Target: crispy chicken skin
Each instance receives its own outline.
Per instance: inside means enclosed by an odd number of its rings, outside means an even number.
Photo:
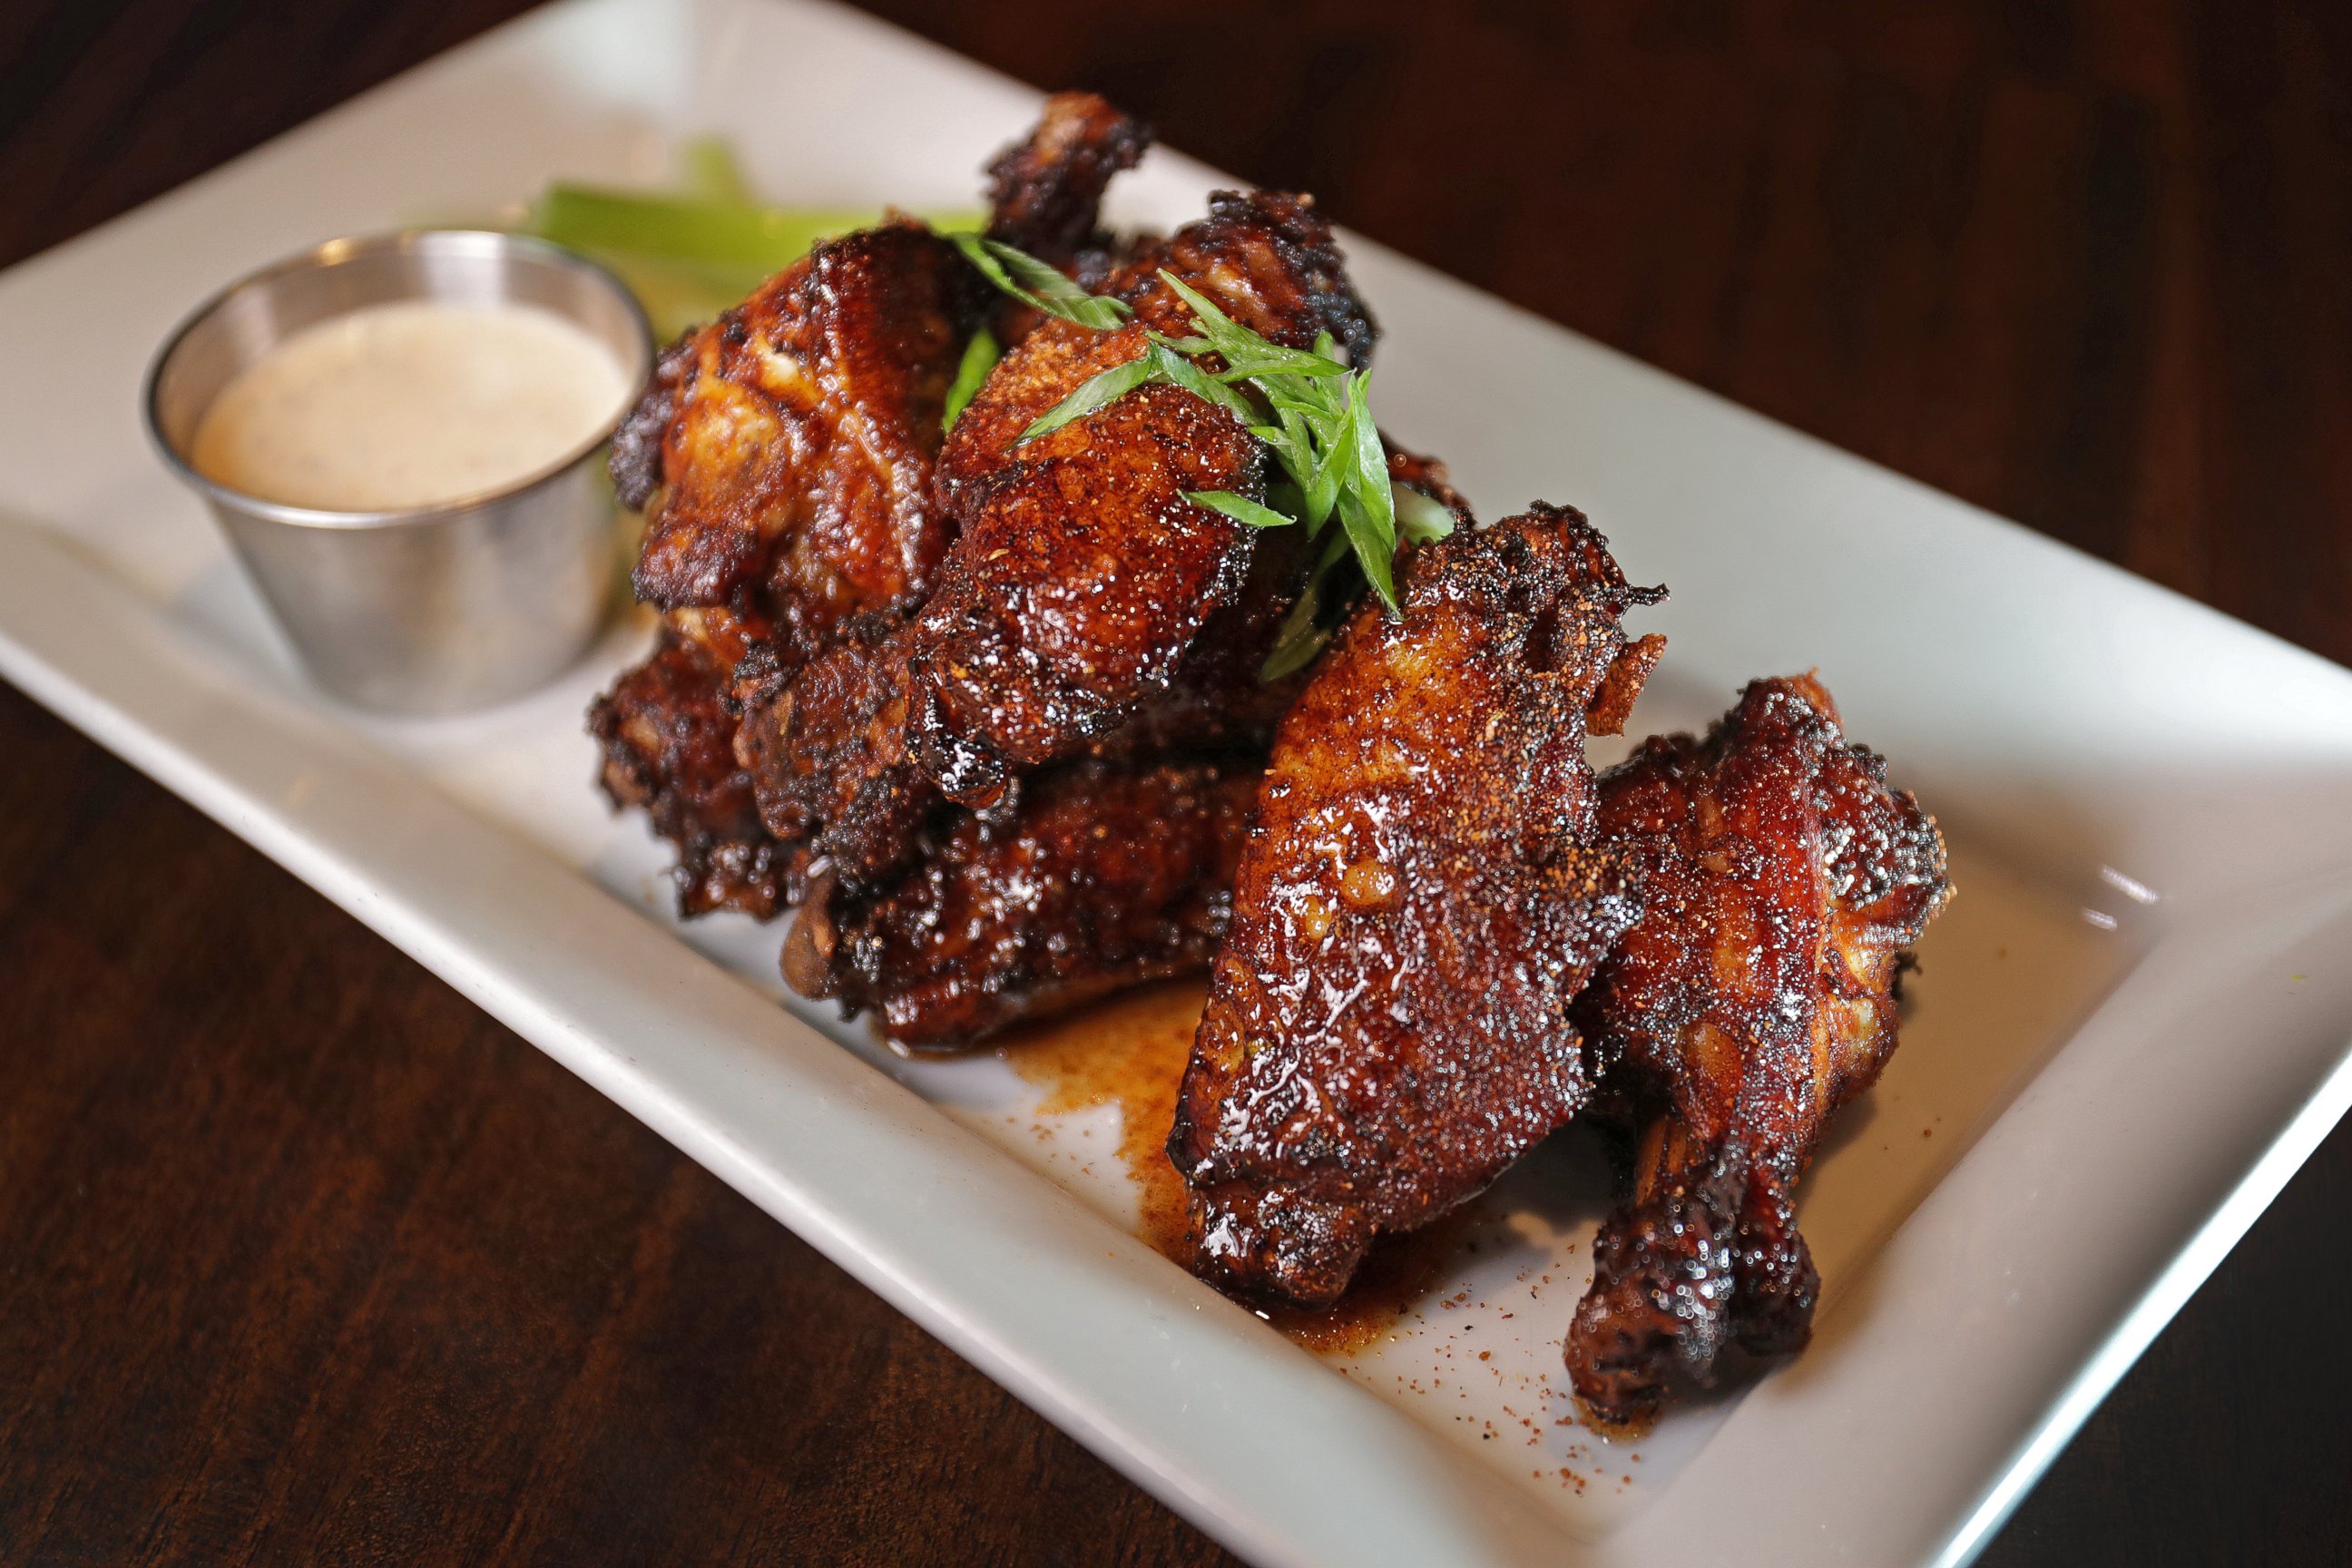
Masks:
[[[1643,865],[1645,910],[1575,1006],[1575,1019],[1642,1122],[1629,1201],[1605,1221],[1595,1247],[1595,1280],[1574,1317],[1566,1356],[1580,1401],[1602,1424],[1640,1424],[1653,1417],[1675,1374],[1707,1384],[1727,1344],[1769,1356],[1806,1343],[1819,1280],[1792,1218],[1791,1194],[1833,1111],[1874,1082],[1897,1043],[1896,986],[1912,945],[1949,896],[1944,844],[1913,796],[1886,787],[1881,758],[1843,740],[1830,695],[1810,677],[1757,681],[1706,736],[1655,738],[1601,780],[1601,831],[1632,847]]]
[[[809,841],[847,881],[872,884],[893,871],[940,795],[983,805],[1034,766],[1091,755],[1128,758],[1263,751],[1302,681],[1261,683],[1256,676],[1309,565],[1309,542],[1295,529],[1256,533],[1181,499],[1180,489],[1251,487],[1265,461],[1259,444],[1229,416],[1178,387],[1147,387],[1018,451],[1017,436],[1089,375],[1142,352],[1141,324],[1106,333],[1050,320],[1007,356],[959,421],[940,462],[940,490],[966,522],[929,601],[903,625],[877,617],[793,681],[779,672],[740,687],[745,717],[738,751],[754,775],[771,832]],[[1212,216],[1156,245],[1123,281],[1140,322],[1184,331],[1189,316],[1155,274],[1163,263],[1265,334],[1297,342],[1335,326],[1367,352],[1372,329],[1344,288],[1326,227],[1296,197],[1219,195]],[[1402,478],[1458,508],[1439,464],[1402,454]],[[1008,754],[966,738],[971,731],[1021,740]]]
[[[1024,447],[1019,435],[1091,376],[1145,353],[1148,330],[1189,336],[1191,312],[1156,275],[1162,267],[1269,340],[1302,348],[1328,330],[1360,361],[1369,355],[1375,331],[1347,280],[1328,225],[1301,196],[1217,193],[1208,217],[1149,247],[1111,279],[1109,290],[1133,306],[1134,319],[1109,332],[1048,320],[1007,355],[956,426],[939,463],[940,491],[961,522],[961,537],[916,620],[908,663],[918,687],[910,713],[919,759],[952,799],[981,805],[995,797],[1016,770],[1064,759],[1128,721],[1147,700],[1170,687],[1216,614],[1239,602],[1250,579],[1257,531],[1184,499],[1185,490],[1232,490],[1257,500],[1264,490],[1265,451],[1234,416],[1176,386],[1146,386]],[[1307,566],[1299,552],[1290,594]]]
[[[677,414],[684,387],[698,372],[702,328],[688,331],[657,355],[646,386],[614,432],[606,461],[618,502],[631,511],[643,511],[655,498],[663,481],[664,446],[669,427]]]
[[[825,242],[734,310],[662,354],[648,389],[615,438],[612,466],[622,500],[653,505],[634,580],[640,595],[665,609],[666,630],[652,659],[590,709],[589,728],[605,747],[604,787],[617,804],[646,805],[656,831],[677,845],[680,911],[692,915],[724,907],[770,918],[793,896],[792,873],[804,858],[800,847],[772,841],[751,810],[749,779],[732,755],[736,721],[726,696],[733,666],[756,648],[770,668],[794,668],[828,646],[851,616],[909,601],[928,585],[950,533],[929,496],[943,394],[979,309],[967,266],[944,240],[902,223]]]
[[[1152,142],[1152,131],[1089,92],[1065,92],[1050,96],[1030,137],[1003,150],[988,168],[992,216],[986,234],[1060,268],[1071,268],[1087,253],[1106,251],[1112,242],[1099,228],[1099,202],[1113,176],[1138,164]]]
[[[725,667],[715,667],[706,647],[676,626],[664,626],[652,657],[625,674],[591,711],[590,728],[604,752],[599,781],[615,806],[644,809],[658,833],[677,844],[680,912],[692,915],[727,908],[766,920],[782,906],[790,876],[787,852],[761,828],[750,776],[738,764],[731,746],[736,723],[720,700]]]
[[[667,482],[651,511],[635,581],[640,597],[663,607],[729,605],[746,594],[776,624],[782,647],[808,658],[845,616],[920,595],[946,549],[951,528],[929,503],[944,398],[982,302],[969,267],[947,242],[915,223],[895,223],[823,243],[693,339],[691,363],[679,369],[678,407],[664,433],[662,469]]]
[[[779,678],[762,659],[750,660],[737,671],[736,695],[742,715],[735,752],[752,777],[761,816],[769,831],[782,841],[810,845],[843,881],[862,889],[877,885],[917,851],[919,832],[940,796],[908,754],[908,717],[912,683],[906,666],[911,629],[903,619],[877,615],[856,623],[834,648],[790,679]]]
[[[658,831],[679,845],[680,908],[689,914],[724,906],[767,917],[793,897],[806,845],[772,837],[751,812],[748,777],[733,761],[736,666],[751,657],[758,680],[772,688],[828,647],[859,617],[908,609],[926,592],[954,530],[931,485],[944,397],[965,344],[993,296],[945,240],[903,221],[825,242],[710,326],[688,334],[660,356],[647,387],[614,437],[610,466],[621,500],[652,511],[635,580],[641,596],[665,608],[666,632],[651,660],[591,710],[590,728],[605,748],[604,784],[617,804],[646,805]],[[1103,184],[1141,155],[1149,132],[1082,93],[1054,98],[1033,138],[1002,154],[992,171],[992,234],[1046,248],[1093,237]]]
[[[1316,1306],[1341,1293],[1376,1236],[1424,1225],[1480,1190],[1583,1104],[1592,1077],[1568,1005],[1640,907],[1636,869],[1595,836],[1593,776],[1582,755],[1589,710],[1622,664],[1646,669],[1655,645],[1627,643],[1619,618],[1663,592],[1629,586],[1599,534],[1574,510],[1540,505],[1485,532],[1460,531],[1412,555],[1402,574],[1402,620],[1368,603],[1353,616],[1280,730],[1236,880],[1233,931],[1216,963],[1168,1150],[1191,1186],[1202,1271],[1244,1294]]]
[[[1255,762],[1126,764],[1088,760],[1023,780],[1014,801],[982,813],[944,806],[925,826],[919,852],[898,877],[872,893],[839,888],[821,874],[790,934],[782,960],[787,980],[804,995],[836,998],[849,1016],[874,1010],[891,1040],[918,1048],[966,1047],[1018,1020],[1059,1011],[1116,990],[1204,968],[1229,924],[1232,878],[1258,777]]]

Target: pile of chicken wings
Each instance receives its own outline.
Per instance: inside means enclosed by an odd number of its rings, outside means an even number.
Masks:
[[[1707,735],[1656,738],[1596,777],[1585,738],[1619,732],[1664,643],[1620,624],[1664,591],[1631,584],[1582,514],[1547,503],[1481,528],[1436,461],[1389,445],[1391,479],[1451,512],[1454,531],[1400,556],[1396,614],[1366,596],[1305,669],[1260,677],[1318,563],[1305,529],[1254,529],[1186,498],[1208,490],[1266,500],[1268,452],[1236,415],[1178,385],[1148,384],[1024,444],[1023,433],[1091,377],[1192,328],[1168,273],[1273,342],[1306,350],[1325,336],[1364,367],[1379,334],[1308,197],[1219,192],[1202,218],[1163,237],[1105,233],[1098,201],[1150,133],[1096,97],[1066,93],[991,167],[989,233],[1131,308],[1109,331],[1057,318],[994,289],[949,240],[906,218],[827,242],[667,353],[613,447],[617,489],[647,521],[634,586],[661,615],[655,649],[591,710],[605,791],[676,846],[681,910],[792,916],[782,968],[795,991],[873,1016],[906,1048],[953,1048],[1141,982],[1206,971],[1211,985],[1168,1147],[1192,1190],[1197,1268],[1243,1299],[1314,1306],[1338,1299],[1381,1237],[1419,1228],[1476,1194],[1542,1139],[1580,1115],[1612,1131],[1624,1179],[1566,1352],[1579,1398],[1601,1424],[1644,1423],[1678,1380],[1709,1384],[1724,1354],[1783,1355],[1806,1342],[1818,1284],[1790,1198],[1832,1111],[1874,1081],[1894,1047],[1908,951],[1950,893],[1937,827],[1840,728],[1834,703],[1811,677],[1757,681]],[[950,426],[945,405],[968,344],[984,328],[1005,353]]]

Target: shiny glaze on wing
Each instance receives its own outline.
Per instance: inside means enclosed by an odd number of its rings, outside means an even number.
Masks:
[[[616,807],[646,810],[656,831],[677,846],[677,877],[680,911],[690,916],[727,908],[766,920],[784,905],[792,871],[790,853],[763,830],[749,774],[738,764],[732,745],[736,724],[723,702],[724,671],[701,644],[675,626],[665,626],[651,657],[625,674],[591,710],[590,729],[604,752],[598,782]]]
[[[822,872],[794,923],[782,958],[786,979],[803,994],[837,999],[848,1015],[875,1011],[890,1039],[912,1047],[965,1047],[1017,1021],[1057,1012],[1125,987],[1204,969],[1229,921],[1232,876],[1258,776],[1255,763],[1173,762],[1126,766],[1089,760],[1023,780],[1014,800],[982,813],[942,806],[924,826],[917,852],[899,876],[870,892],[850,889]]]
[[[1148,700],[1170,688],[1217,613],[1241,602],[1257,547],[1255,531],[1184,499],[1185,490],[1227,490],[1262,498],[1265,451],[1234,416],[1176,386],[1149,386],[1023,447],[1021,433],[1094,374],[1144,354],[1148,330],[1189,336],[1190,311],[1157,276],[1162,267],[1204,293],[1236,320],[1276,342],[1303,348],[1326,330],[1360,357],[1369,355],[1375,331],[1348,283],[1328,226],[1304,197],[1217,193],[1209,216],[1150,247],[1112,279],[1111,290],[1134,307],[1134,319],[1109,332],[1048,320],[1006,356],[957,426],[939,463],[940,492],[961,523],[959,541],[918,617],[910,652],[918,755],[950,796],[975,805],[992,799],[1015,771],[1067,757],[1127,722]],[[1307,563],[1299,552],[1290,594]]]
[[[1593,834],[1593,778],[1583,754],[1588,709],[1621,662],[1654,658],[1651,646],[1627,644],[1619,617],[1661,593],[1629,586],[1599,534],[1573,510],[1540,506],[1483,532],[1463,531],[1416,551],[1403,569],[1400,621],[1368,602],[1349,623],[1280,730],[1236,882],[1234,930],[1217,963],[1169,1148],[1192,1189],[1204,1273],[1242,1292],[1313,1306],[1337,1298],[1379,1234],[1421,1227],[1477,1192],[1582,1105],[1592,1079],[1568,1005],[1638,909],[1638,876]]]
[[[796,895],[808,845],[791,836],[776,838],[741,807],[751,787],[740,763],[727,768],[741,691],[774,689],[862,618],[907,609],[925,593],[955,526],[931,485],[945,390],[991,295],[950,245],[918,226],[899,221],[822,244],[712,325],[687,334],[660,356],[643,395],[614,437],[610,467],[622,502],[651,510],[635,578],[641,595],[664,607],[668,629],[651,660],[591,709],[590,728],[605,747],[604,785],[616,803],[646,805],[658,831],[678,844],[681,910],[730,907],[765,917]],[[1150,133],[1087,94],[1054,98],[1033,137],[1003,153],[992,169],[992,234],[1050,249],[1063,234],[1092,237],[1104,183],[1140,156]]]
[[[1943,841],[1912,796],[1888,789],[1878,756],[1843,740],[1830,695],[1811,677],[1756,682],[1706,737],[1655,738],[1601,780],[1601,829],[1633,848],[1643,863],[1646,910],[1577,1005],[1576,1017],[1640,1125],[1630,1200],[1606,1220],[1595,1247],[1596,1279],[1574,1317],[1567,1355],[1578,1395],[1596,1420],[1622,1426],[1649,1420],[1676,1376],[1709,1383],[1727,1345],[1763,1356],[1798,1350],[1807,1342],[1819,1279],[1792,1217],[1791,1193],[1833,1110],[1874,1082],[1897,1043],[1896,984],[1912,944],[1949,896]]]
[[[982,304],[969,267],[950,244],[919,225],[898,222],[823,243],[696,336],[662,445],[666,487],[654,506],[634,580],[640,596],[665,608],[750,602],[776,624],[782,647],[805,659],[846,616],[903,601],[925,590],[952,532],[930,503],[931,464],[940,447],[942,402]]]

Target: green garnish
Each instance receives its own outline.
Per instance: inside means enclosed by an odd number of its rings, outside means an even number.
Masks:
[[[968,259],[999,289],[1047,313],[1098,331],[1115,327],[1132,312],[1129,307],[1118,300],[1089,294],[1072,279],[1050,265],[1011,246],[971,233],[959,233],[949,236]]]
[[[1113,367],[1090,378],[1055,407],[1029,426],[1016,440],[1015,445],[1028,442],[1110,404],[1129,392],[1154,381],[1156,367],[1150,353]]]
[[[943,430],[951,429],[1002,356],[1003,349],[992,333],[984,326],[975,331],[961,358],[954,380],[948,392],[943,405],[941,425]]]
[[[1342,615],[1326,613],[1327,605],[1336,611],[1344,609],[1360,591],[1360,584],[1343,581],[1346,574],[1361,575],[1351,571],[1348,541],[1343,534],[1334,536],[1327,544],[1300,596],[1278,630],[1276,645],[1260,671],[1261,681],[1276,680],[1305,667],[1318,656],[1335,633]]]
[[[1207,492],[1183,491],[1187,500],[1218,512],[1248,526],[1258,528],[1289,526],[1297,521],[1296,518],[1233,492]]]
[[[521,229],[590,256],[613,269],[636,295],[664,341],[732,307],[818,242],[884,221],[880,209],[774,207],[757,203],[730,147],[719,138],[696,138],[680,146],[681,180],[671,191],[638,192],[563,182],[551,184],[530,207]],[[940,230],[977,229],[985,219],[977,212],[957,211],[922,215]]]
[[[688,139],[680,148],[680,162],[686,193],[707,200],[748,203],[754,200],[750,184],[729,141],[718,135],[702,135]]]
[[[880,216],[868,209],[818,210],[772,208],[740,200],[626,192],[559,182],[550,186],[532,208],[532,230],[549,239],[575,248],[625,253],[768,274],[796,258],[820,240],[870,225]]]
[[[1196,335],[1179,339],[1150,331],[1144,354],[1097,374],[1022,433],[1024,443],[1102,408],[1143,384],[1179,385],[1232,412],[1273,452],[1284,476],[1263,503],[1232,492],[1187,492],[1186,499],[1252,527],[1304,524],[1316,536],[1336,517],[1340,530],[1326,546],[1261,675],[1270,680],[1304,666],[1329,638],[1333,616],[1356,595],[1342,575],[1350,563],[1392,618],[1399,616],[1392,564],[1402,542],[1444,537],[1454,518],[1440,503],[1390,480],[1386,452],[1369,405],[1369,373],[1345,364],[1328,333],[1319,335],[1312,352],[1281,346],[1234,321],[1211,300],[1163,268],[1158,276],[1190,309]],[[1133,312],[1123,301],[1090,295],[1050,266],[1000,242],[957,236],[958,246],[996,286],[1057,316],[1101,331],[1116,326]],[[1213,353],[1223,368],[1208,371],[1194,361]]]

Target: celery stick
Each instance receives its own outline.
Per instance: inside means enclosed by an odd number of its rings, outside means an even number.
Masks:
[[[583,252],[612,270],[638,300],[658,341],[667,342],[688,329],[709,321],[751,293],[767,276],[761,269],[732,268],[717,268],[629,253],[590,250]]]
[[[881,221],[882,214],[875,209],[797,209],[625,192],[557,183],[534,205],[532,229],[545,238],[577,248],[631,252],[721,266],[741,266],[773,270],[799,256],[818,241]],[[934,224],[948,228],[978,226],[975,213],[939,214]]]
[[[708,135],[689,139],[680,150],[686,193],[704,200],[748,204],[755,200],[730,144],[722,136]]]
[[[643,195],[557,183],[535,204],[532,227],[541,237],[575,248],[637,253],[713,265],[775,268],[802,254],[820,239],[874,223],[880,215],[871,210],[803,210],[767,208],[748,204]]]

